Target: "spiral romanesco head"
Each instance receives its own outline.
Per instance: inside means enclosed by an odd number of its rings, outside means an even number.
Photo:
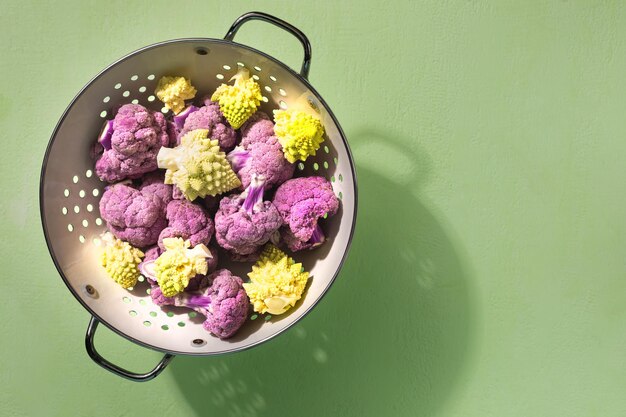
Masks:
[[[248,273],[251,282],[242,284],[256,312],[277,315],[284,313],[296,303],[301,297],[309,276],[309,272],[302,272],[302,263],[297,263],[285,253],[281,251],[272,244],[267,244],[264,249],[258,261],[252,268],[252,272]]]
[[[312,115],[302,111],[291,109],[286,110],[274,110],[274,120],[275,122],[274,131],[279,141],[282,146],[285,157],[289,162],[293,163],[298,160],[305,161],[310,155],[314,155],[324,140],[324,128],[320,120]]]
[[[190,202],[198,197],[213,196],[229,191],[240,186],[241,182],[233,170],[224,153],[220,149],[218,141],[207,138],[208,130],[204,129],[198,129],[190,132],[182,137],[180,145],[174,148],[162,147],[157,156],[158,167],[167,169],[164,180],[165,184],[175,184]]]
[[[189,80],[183,77],[164,76],[160,78],[155,91],[155,95],[163,102],[165,107],[172,110],[176,114],[183,110],[185,106],[184,100],[194,98],[197,91],[191,84]]]
[[[206,274],[208,269],[206,258],[211,256],[207,247],[202,244],[190,249],[190,241],[179,238],[164,238],[163,243],[165,250],[154,262],[154,272],[159,286],[164,296],[171,297],[181,293],[187,286],[191,278],[198,274]]]
[[[124,288],[131,288],[136,284],[140,274],[138,266],[144,255],[142,251],[132,246],[128,243],[116,238],[111,234],[107,232],[102,239],[104,245],[104,250],[101,255],[101,263],[108,275]]]
[[[234,85],[221,84],[212,95],[211,100],[219,103],[220,109],[227,120],[234,129],[238,129],[250,116],[256,112],[262,98],[260,86],[249,76],[249,72],[246,68],[241,68],[236,75],[230,78],[235,80]]]

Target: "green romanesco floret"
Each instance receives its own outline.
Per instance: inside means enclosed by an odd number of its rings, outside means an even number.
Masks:
[[[185,100],[189,99],[193,99],[197,91],[191,84],[189,80],[183,77],[169,76],[164,76],[160,78],[155,91],[155,95],[163,102],[165,107],[172,110],[176,115],[185,108]]]
[[[244,66],[230,79],[235,81],[234,85],[221,84],[212,95],[211,100],[219,103],[220,109],[229,123],[234,129],[238,129],[251,115],[255,113],[262,99],[261,87],[250,77],[249,72]]]
[[[154,262],[154,272],[159,286],[164,296],[171,297],[181,293],[187,286],[191,278],[198,274],[206,274],[208,269],[206,258],[211,257],[211,253],[205,245],[201,244],[197,245],[192,249],[190,249],[190,241],[179,238],[164,238],[163,243],[165,250]]]
[[[310,156],[315,154],[324,140],[324,128],[319,118],[300,110],[289,109],[287,110],[274,110],[274,120],[275,122],[274,131],[283,149],[284,155],[287,160],[292,163],[296,162],[297,160],[304,161]]]
[[[197,129],[188,133],[181,138],[181,144],[173,148],[162,147],[157,156],[158,167],[166,170],[164,182],[168,184],[175,184],[190,202],[198,197],[213,196],[229,191],[240,186],[241,182],[233,170],[224,153],[220,149],[218,141],[207,138],[209,130],[203,129]]]
[[[309,272],[304,272],[301,263],[297,263],[285,253],[271,244],[267,244],[257,262],[252,268],[252,272],[248,273],[251,282],[242,284],[256,312],[277,315],[284,313],[296,303],[301,297],[309,276]]]
[[[111,233],[107,232],[102,237],[102,241],[104,245],[104,250],[101,255],[101,263],[108,275],[125,289],[133,287],[137,283],[140,273],[138,266],[144,255],[142,251],[132,246],[128,243],[114,237]]]

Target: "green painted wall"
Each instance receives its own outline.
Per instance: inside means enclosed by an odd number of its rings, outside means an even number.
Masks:
[[[4,416],[388,416],[626,416],[626,206],[624,161],[626,157],[626,9],[611,1],[558,1],[306,2],[187,1],[183,2],[49,2],[4,0],[0,12],[0,128],[4,152],[0,153],[1,284],[0,414]],[[45,247],[38,214],[38,176],[45,147],[55,123],[75,93],[96,73],[123,54],[157,41],[188,36],[222,37],[235,17],[254,8],[273,13],[300,27],[314,45],[310,80],[331,105],[349,137],[358,167],[361,207],[353,251],[338,281],[320,305],[295,328],[271,342],[246,352],[215,358],[177,358],[159,379],[141,386],[122,380],[93,365],[83,349],[83,335],[89,318],[58,277]],[[263,23],[251,23],[237,38],[297,67],[302,56],[297,41]],[[96,340],[102,353],[136,371],[149,368],[160,354],[139,348],[103,329]]]

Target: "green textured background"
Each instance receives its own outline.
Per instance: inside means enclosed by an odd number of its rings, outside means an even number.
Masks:
[[[624,174],[626,151],[626,10],[616,1],[527,1],[337,2],[333,1],[295,2],[188,1],[182,2],[50,2],[10,0],[0,7],[0,129],[4,151],[0,153],[1,290],[0,409],[1,416],[413,416],[626,416],[626,202]],[[111,375],[90,362],[82,344],[89,315],[70,294],[54,269],[43,239],[38,212],[38,176],[48,137],[69,101],[92,76],[120,56],[145,45],[167,39],[192,36],[222,37],[235,17],[254,8],[278,15],[305,31],[314,46],[310,80],[333,109],[346,132],[355,155],[359,175],[360,213],[351,256],[328,296],[299,325],[273,341],[243,353],[211,358],[177,358],[156,381],[136,385]],[[242,29],[237,39],[298,67],[302,55],[298,42],[276,28],[255,21]],[[160,357],[101,328],[96,341],[102,354],[133,370],[147,370]]]

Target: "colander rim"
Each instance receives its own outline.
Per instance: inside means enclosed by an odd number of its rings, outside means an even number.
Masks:
[[[319,304],[335,281],[345,262],[350,250],[356,224],[358,208],[358,192],[356,171],[352,153],[343,130],[336,117],[326,102],[307,80],[284,63],[269,55],[259,50],[237,42],[213,38],[195,37],[191,38],[177,38],[159,42],[145,46],[125,55],[108,65],[88,81],[79,91],[70,102],[59,119],[48,142],[44,156],[40,175],[39,198],[40,214],[46,245],[55,266],[64,283],[80,304],[94,317],[112,331],[122,337],[141,346],[158,352],[189,356],[215,356],[244,351],[260,345],[275,338],[289,329],[309,314],[312,309]],[[173,43],[188,43],[190,42],[212,42],[240,47],[258,54],[272,61],[286,70],[305,85],[324,107],[337,127],[348,156],[348,160],[353,180],[354,209],[352,222],[347,244],[338,266],[332,277],[315,302],[301,314],[301,316],[276,333],[240,347],[222,350],[218,352],[188,352],[165,349],[139,340],[110,324],[91,309],[78,293],[73,289],[59,264],[50,240],[44,208],[44,180],[51,149],[59,130],[70,110],[86,90],[98,79],[111,68],[142,52]]]

